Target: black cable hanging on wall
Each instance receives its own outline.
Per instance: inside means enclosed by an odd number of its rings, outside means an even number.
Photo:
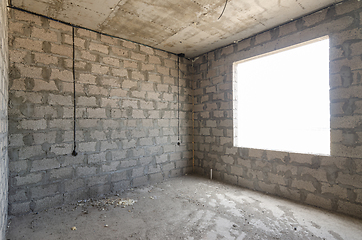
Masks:
[[[178,105],[178,140],[177,145],[178,145],[182,144],[180,142],[180,57],[185,57],[185,54],[182,53],[177,55],[177,69],[178,73],[177,77],[178,93],[178,101],[177,99]]]
[[[178,140],[177,145],[180,145],[180,85],[179,80],[180,82],[179,74],[180,70],[179,65],[180,60],[180,56],[178,54],[177,63],[178,75],[177,79],[178,89],[178,101],[177,99],[178,105]]]
[[[76,151],[76,89],[75,66],[75,45],[74,41],[75,31],[74,26],[72,26],[72,32],[73,50],[73,61],[72,65],[73,79],[73,90],[74,108],[74,120],[73,118],[74,124],[73,134],[74,142],[74,148],[72,154],[73,156],[77,156],[78,153]]]

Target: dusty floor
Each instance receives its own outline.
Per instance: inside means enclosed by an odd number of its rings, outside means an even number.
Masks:
[[[326,239],[362,239],[362,220],[334,214],[266,195],[256,192],[194,176],[178,177],[153,186],[132,189],[119,196],[112,196],[103,200],[82,202],[64,207],[18,217],[11,217],[6,239],[14,240],[19,239],[152,239],[187,239],[191,240],[204,239]]]

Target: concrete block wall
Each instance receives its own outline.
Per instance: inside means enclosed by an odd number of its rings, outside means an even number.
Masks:
[[[218,179],[244,187],[268,193],[308,204],[362,218],[362,136],[361,122],[362,116],[362,84],[361,80],[362,68],[362,27],[362,3],[356,0],[351,0],[323,10],[223,48],[212,51],[201,56],[193,62],[194,71],[193,80],[194,97],[195,143],[195,168],[200,174],[208,175],[213,168],[213,177]],[[330,78],[331,122],[331,156],[322,156],[233,147],[233,79],[232,70],[233,62],[237,61],[320,37],[330,35]]]
[[[121,191],[128,188],[150,183],[159,182],[167,178],[183,175],[192,169],[192,102],[191,79],[186,75],[188,60],[180,58],[180,80],[178,85],[177,56],[155,49],[82,29],[75,28],[76,118],[76,139],[78,156],[71,156],[73,148],[73,110],[72,45],[72,27],[58,22],[16,10],[12,10],[9,15],[9,53],[10,57],[9,108],[9,149],[10,167],[9,213],[14,215],[37,211],[69,202]]]
[[[7,28],[8,24],[7,15],[7,1],[1,0],[0,3],[0,240],[5,238],[5,231],[7,227],[8,205],[8,151],[7,147],[8,145],[8,113],[7,109],[8,97],[8,35]]]

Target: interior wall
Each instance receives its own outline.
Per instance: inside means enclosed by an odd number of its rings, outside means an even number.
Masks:
[[[52,20],[12,9],[9,16],[10,80],[9,85],[9,149],[10,167],[9,214],[16,214],[37,211],[69,202],[121,191],[128,188],[150,183],[159,182],[167,178],[183,175],[192,169],[192,148],[191,127],[192,102],[189,78],[186,74],[188,61],[180,57],[180,73],[177,69],[177,56],[145,46],[99,34],[91,31],[75,28],[76,121],[76,143],[78,155],[72,157],[73,145],[73,108],[72,45],[72,27]]]
[[[362,133],[361,125],[362,115],[362,93],[361,86],[362,60],[362,33],[361,29],[362,3],[356,0],[352,0],[326,9],[225,47],[202,55],[193,62],[194,70],[193,81],[195,108],[195,166],[198,172],[205,175],[209,175],[212,168],[214,178],[245,187],[331,210],[355,216],[360,218],[362,214]],[[232,89],[233,73],[233,62],[320,37],[330,35],[330,89],[331,111],[331,156],[322,156],[233,147],[233,93]]]
[[[8,24],[7,15],[7,0],[1,0],[0,3],[0,239],[5,239],[5,232],[7,228],[8,204],[8,174],[9,170],[8,163],[8,154],[7,150],[8,142],[8,117],[7,113],[8,93],[8,35],[7,28]]]

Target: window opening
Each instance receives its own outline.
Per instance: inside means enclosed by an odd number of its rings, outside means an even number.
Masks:
[[[329,90],[329,38],[327,36],[290,47],[234,63],[233,97],[234,101],[234,146],[239,147],[271,150],[324,155],[330,155],[330,113]]]

